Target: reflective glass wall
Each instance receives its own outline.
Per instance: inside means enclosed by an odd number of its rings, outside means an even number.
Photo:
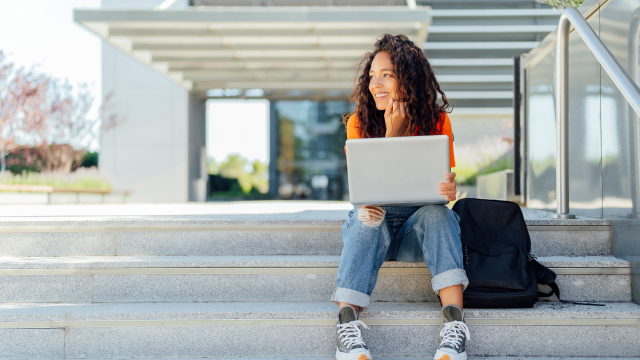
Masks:
[[[279,199],[334,200],[348,200],[348,186],[344,146],[347,136],[341,118],[352,111],[352,105],[347,101],[326,101],[320,102],[303,100],[301,101],[272,101],[272,127],[276,136],[271,139],[276,148],[271,154],[277,159],[272,165],[271,174],[278,181],[272,180],[270,186],[277,187],[271,190]]]
[[[569,182],[570,211],[575,214],[608,219],[611,223],[611,241],[612,253],[631,262],[633,299],[640,304],[640,119],[630,107],[622,94],[588,49],[581,38],[575,32],[570,35],[569,54]],[[555,174],[556,170],[555,157],[556,122],[555,115],[555,51],[544,52],[556,34],[551,34],[540,46],[529,53],[527,58],[540,60],[530,63],[525,71],[526,76],[525,99],[527,155],[524,159],[527,163],[527,207],[555,210]],[[640,0],[612,0],[608,1],[586,0],[579,9],[583,15],[595,7],[595,11],[588,21],[591,26],[625,70],[638,84],[640,61]]]

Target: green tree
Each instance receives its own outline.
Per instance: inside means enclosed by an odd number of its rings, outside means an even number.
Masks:
[[[263,194],[267,193],[269,189],[268,176],[268,164],[263,164],[256,160],[253,164],[253,170],[252,179],[253,187],[259,192]]]
[[[585,0],[535,0],[538,2],[542,3],[547,4],[555,8],[560,10],[564,9],[568,7],[574,7],[576,8],[580,6],[584,1]]]
[[[251,174],[246,171],[248,160],[238,154],[233,154],[228,156],[226,160],[220,164],[219,168],[220,170],[220,175],[226,178],[233,178],[237,179],[243,192],[247,195],[253,187],[253,183]]]

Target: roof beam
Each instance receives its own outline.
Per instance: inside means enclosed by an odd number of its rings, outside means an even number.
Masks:
[[[363,44],[370,46],[372,41],[372,35],[362,36],[321,36],[309,35],[287,36],[267,36],[263,34],[257,34],[254,36],[219,36],[215,34],[199,37],[189,36],[128,36],[133,43],[143,45],[205,45],[219,45],[223,46],[271,44],[276,45],[340,45]]]
[[[173,61],[167,62],[171,70],[178,71],[204,71],[208,69],[215,70],[234,70],[245,69],[249,70],[270,69],[280,70],[303,69],[346,69],[355,70],[357,64],[353,61],[310,60],[303,60],[291,61],[291,59],[269,59],[250,61],[201,61],[185,59],[181,61]],[[469,66],[484,67],[509,67],[513,66],[513,59],[509,58],[499,59],[501,58],[466,58],[460,59],[452,58],[430,58],[429,61],[433,67],[465,67]]]
[[[429,42],[423,43],[422,48],[426,50],[473,50],[496,49],[533,49],[539,45],[539,41],[527,41],[523,42]]]
[[[267,58],[325,58],[340,58],[347,57],[351,58],[355,57],[360,58],[367,52],[366,48],[351,50],[324,50],[320,49],[306,50],[157,50],[152,52],[154,57],[173,57],[196,58],[231,58],[235,59],[252,58],[262,59]]]
[[[395,22],[431,22],[431,8],[419,6],[414,9],[394,6],[386,7],[308,7],[300,6],[295,7],[200,7],[181,10],[168,10],[162,11],[140,10],[80,9],[74,10],[74,21],[81,23],[86,22],[200,22],[223,23],[281,23],[302,22],[365,23],[378,22],[382,23]]]
[[[356,75],[354,71],[339,71],[324,69],[298,71],[294,70],[261,71],[249,70],[241,71],[229,69],[222,69],[215,71],[182,71],[183,77],[194,82],[201,82],[205,81],[216,82],[258,80],[266,81],[267,80],[290,79],[294,81],[315,80],[323,81],[327,79],[354,79]],[[437,75],[436,77],[439,83],[443,84],[450,83],[461,84],[484,83],[510,83],[514,80],[512,75]]]
[[[452,26],[434,25],[429,28],[429,32],[433,34],[480,34],[521,33],[548,33],[554,31],[557,27],[557,25],[496,25],[494,26],[478,25],[463,26],[459,25]]]
[[[330,69],[332,60],[353,61],[353,65],[370,47],[377,36],[386,29],[395,29],[415,37],[420,44],[426,39],[427,29],[431,21],[431,7],[406,8],[408,7],[191,7],[186,9],[157,11],[146,10],[74,9],[74,20],[130,56],[189,90],[194,86],[193,82],[184,76],[183,70],[172,69],[171,62],[242,62],[248,59],[292,62],[313,60],[325,62],[325,68]],[[272,87],[289,89],[302,87],[342,89],[345,85],[341,82],[335,83],[326,80],[334,73],[341,76],[345,73],[330,71],[314,78],[320,80],[315,85],[307,83],[268,82],[269,86],[248,86],[266,88]],[[247,77],[258,80],[269,75],[256,71],[246,71]],[[225,88],[234,88],[233,83],[225,83]],[[220,36],[225,33],[234,32],[235,36]],[[289,76],[295,79],[302,76],[293,74]],[[212,75],[201,75],[209,79]]]
[[[480,17],[486,17],[490,18],[495,17],[560,17],[560,13],[554,9],[466,9],[462,10],[448,9],[437,9],[432,11],[432,17],[471,17],[475,18]]]

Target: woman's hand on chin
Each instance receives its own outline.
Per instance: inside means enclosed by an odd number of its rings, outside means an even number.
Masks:
[[[445,176],[446,182],[439,183],[439,195],[446,195],[446,201],[456,201],[456,187],[457,183],[455,181],[456,174],[453,171]]]
[[[397,137],[402,136],[405,132],[407,124],[405,114],[405,103],[390,98],[390,100],[385,110],[384,116],[386,127],[386,133],[385,137]]]

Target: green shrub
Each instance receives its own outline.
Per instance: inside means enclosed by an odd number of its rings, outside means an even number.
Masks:
[[[14,174],[8,171],[4,175],[0,175],[0,183],[5,184],[36,185],[45,185],[60,189],[85,190],[92,190],[111,191],[112,187],[110,182],[106,179],[104,175],[100,174],[97,168],[93,167],[89,168],[80,168],[74,172],[68,174],[62,173],[50,173],[24,172],[21,174]]]
[[[536,0],[537,2],[547,4],[555,8],[560,10],[564,9],[568,7],[574,7],[576,8],[580,6],[584,1],[585,0]]]

